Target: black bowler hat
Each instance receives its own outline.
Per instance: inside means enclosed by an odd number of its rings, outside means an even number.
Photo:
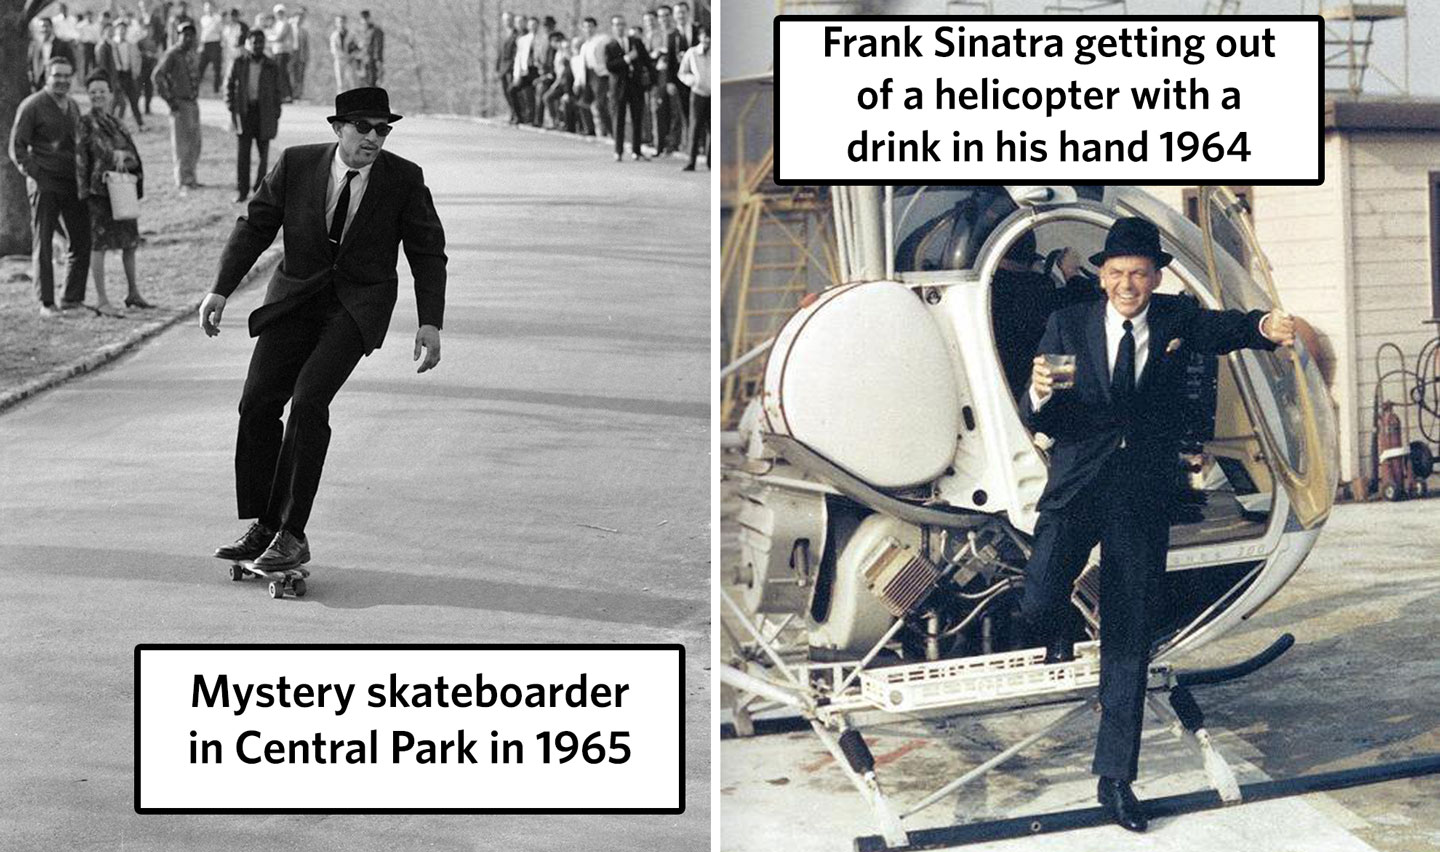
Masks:
[[[403,117],[390,112],[387,90],[379,87],[362,87],[339,93],[335,99],[335,114],[327,118],[327,122],[346,121],[356,119],[385,117],[390,124],[398,121]]]
[[[1098,267],[1111,257],[1124,256],[1140,256],[1153,258],[1156,269],[1163,268],[1173,259],[1171,255],[1161,249],[1158,228],[1148,220],[1137,217],[1125,217],[1117,220],[1108,232],[1103,251],[1093,255],[1089,259],[1091,264]]]

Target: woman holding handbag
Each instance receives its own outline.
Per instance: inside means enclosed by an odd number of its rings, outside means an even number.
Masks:
[[[112,94],[109,77],[97,71],[86,80],[91,110],[80,118],[77,128],[76,153],[79,196],[88,203],[93,239],[90,266],[97,299],[94,311],[103,316],[122,317],[123,313],[110,304],[105,288],[104,258],[107,250],[120,250],[128,288],[125,307],[141,309],[153,308],[139,293],[136,280],[135,251],[140,242],[137,223],[139,198],[143,196],[143,172],[137,148],[121,121],[111,114]]]

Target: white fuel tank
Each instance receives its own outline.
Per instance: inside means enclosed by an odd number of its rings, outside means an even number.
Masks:
[[[888,281],[871,281],[833,288],[793,315],[779,333],[768,357],[762,398],[769,431],[795,438],[871,485],[884,488],[912,486],[931,481],[943,473],[954,458],[959,427],[959,398],[952,363],[939,327],[917,295],[903,285]]]

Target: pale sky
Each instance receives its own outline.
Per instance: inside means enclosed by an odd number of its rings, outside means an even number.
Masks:
[[[718,4],[722,18],[721,25],[722,78],[730,78],[769,70],[772,41],[772,17],[777,11],[777,0],[725,0]],[[1410,94],[1420,96],[1440,96],[1440,52],[1432,48],[1440,34],[1440,2],[1417,0],[1408,4]],[[1374,77],[1374,69],[1381,69],[1401,83],[1405,61],[1405,25],[1400,21],[1377,23],[1374,32],[1375,44],[1371,53],[1371,73],[1366,76],[1366,92],[1377,94],[1396,94],[1395,90]],[[1131,15],[1162,15],[1199,14],[1205,11],[1206,0],[1128,0],[1128,10]],[[1315,13],[1317,0],[1242,0],[1241,11],[1249,15]],[[871,4],[894,14],[946,14],[945,0],[894,0],[883,4]],[[994,0],[996,15],[1038,15],[1055,0]]]

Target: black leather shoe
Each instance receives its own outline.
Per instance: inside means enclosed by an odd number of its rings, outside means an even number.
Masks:
[[[1048,665],[1069,662],[1075,659],[1073,642],[1067,639],[1056,638],[1047,642],[1044,663]]]
[[[263,554],[274,537],[274,531],[257,521],[252,523],[249,529],[232,544],[217,548],[214,553],[216,558],[231,560],[252,560]]]
[[[292,532],[282,529],[273,539],[261,555],[255,559],[256,567],[268,570],[272,570],[296,567],[309,561],[311,556],[306,538],[295,536]]]
[[[1101,776],[1098,784],[1097,799],[1110,820],[1123,828],[1137,833],[1145,831],[1148,824],[1142,805],[1133,794],[1129,782]]]

